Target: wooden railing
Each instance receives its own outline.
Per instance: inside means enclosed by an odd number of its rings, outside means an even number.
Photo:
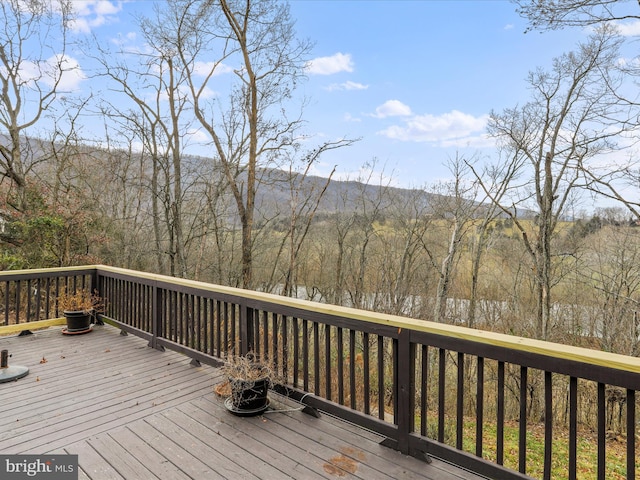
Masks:
[[[640,359],[574,347],[318,303],[103,266],[88,267],[0,273],[4,309],[0,306],[0,325],[16,323],[23,328],[57,314],[55,297],[61,286],[96,289],[108,302],[102,320],[146,339],[153,348],[177,350],[197,361],[218,366],[227,356],[252,352],[272,364],[281,384],[277,390],[313,408],[327,412],[385,436],[384,444],[418,457],[436,456],[491,478],[558,478],[585,478],[580,462],[579,439],[593,437],[596,479],[634,478],[638,465],[636,438],[636,393],[640,388]],[[612,465],[607,454],[613,442],[624,444],[622,465]]]

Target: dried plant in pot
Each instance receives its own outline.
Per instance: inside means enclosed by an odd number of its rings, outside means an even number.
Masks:
[[[258,415],[266,410],[269,404],[268,391],[272,384],[272,368],[266,363],[259,360],[252,352],[244,356],[229,356],[222,368],[226,380],[214,388],[217,394],[226,398],[224,402],[226,408],[232,413],[242,416]]]
[[[94,292],[93,293],[87,289],[79,289],[72,291],[65,289],[57,298],[58,309],[62,310],[67,322],[67,327],[63,329],[63,333],[68,334],[73,334],[86,333],[91,331],[91,322],[96,313],[101,313],[104,309],[104,300]]]

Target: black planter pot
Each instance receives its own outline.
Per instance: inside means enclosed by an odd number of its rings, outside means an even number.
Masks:
[[[254,381],[241,380],[229,378],[229,382],[231,387],[231,395],[225,400],[225,407],[232,413],[243,416],[248,416],[257,415],[265,411],[269,404],[268,397],[268,391],[270,383],[268,378],[259,379]]]
[[[90,330],[92,316],[92,312],[76,311],[64,311],[63,313],[67,321],[66,333],[77,333],[86,332]]]

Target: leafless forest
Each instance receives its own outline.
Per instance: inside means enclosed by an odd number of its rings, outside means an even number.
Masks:
[[[612,27],[596,28],[584,44],[556,59],[549,71],[533,70],[528,79],[532,98],[518,106],[491,114],[488,131],[499,147],[495,160],[460,156],[441,160],[449,165],[450,180],[412,190],[393,188],[388,176],[375,173],[345,183],[311,176],[312,166],[329,150],[347,151],[355,139],[336,139],[310,147],[302,141],[303,112],[283,112],[302,76],[309,45],[297,39],[286,3],[274,1],[165,2],[154,17],[138,20],[150,50],[138,56],[94,44],[96,75],[110,82],[111,94],[102,98],[77,98],[59,90],[59,82],[69,65],[43,62],[71,45],[65,29],[72,12],[63,1],[55,12],[47,11],[45,2],[0,2],[3,12],[0,117],[1,268],[12,269],[102,263],[431,320],[586,346],[631,355],[639,354],[640,236],[638,205],[624,193],[638,186],[637,165],[625,152],[635,144],[638,113],[635,90],[627,88],[637,72],[618,61],[621,41]],[[232,59],[240,65],[224,99],[213,100],[205,95],[222,63]],[[211,156],[185,155],[186,130],[195,125],[206,134]],[[87,137],[82,126],[87,115],[104,120],[103,138]],[[581,201],[596,196],[615,206],[584,212]],[[41,66],[40,74],[25,80],[23,62]],[[385,170],[373,160],[365,159],[373,173]],[[21,54],[26,46],[36,55],[27,59]],[[625,157],[625,164],[613,163],[612,158]]]

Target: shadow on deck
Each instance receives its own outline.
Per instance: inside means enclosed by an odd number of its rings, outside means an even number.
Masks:
[[[30,367],[29,375],[15,382],[0,384],[0,451],[4,454],[78,454],[81,479],[216,479],[351,478],[374,479],[465,479],[482,478],[435,459],[430,465],[379,445],[380,436],[324,414],[317,419],[300,412],[296,403],[271,393],[271,407],[264,415],[251,418],[236,417],[227,412],[211,388],[220,380],[220,371],[208,366],[192,367],[188,358],[173,352],[161,352],[147,347],[147,342],[139,338],[119,335],[119,330],[109,326],[96,326],[91,334],[64,336],[58,327],[40,331],[31,336],[0,338],[0,348],[10,350],[10,364]]]

